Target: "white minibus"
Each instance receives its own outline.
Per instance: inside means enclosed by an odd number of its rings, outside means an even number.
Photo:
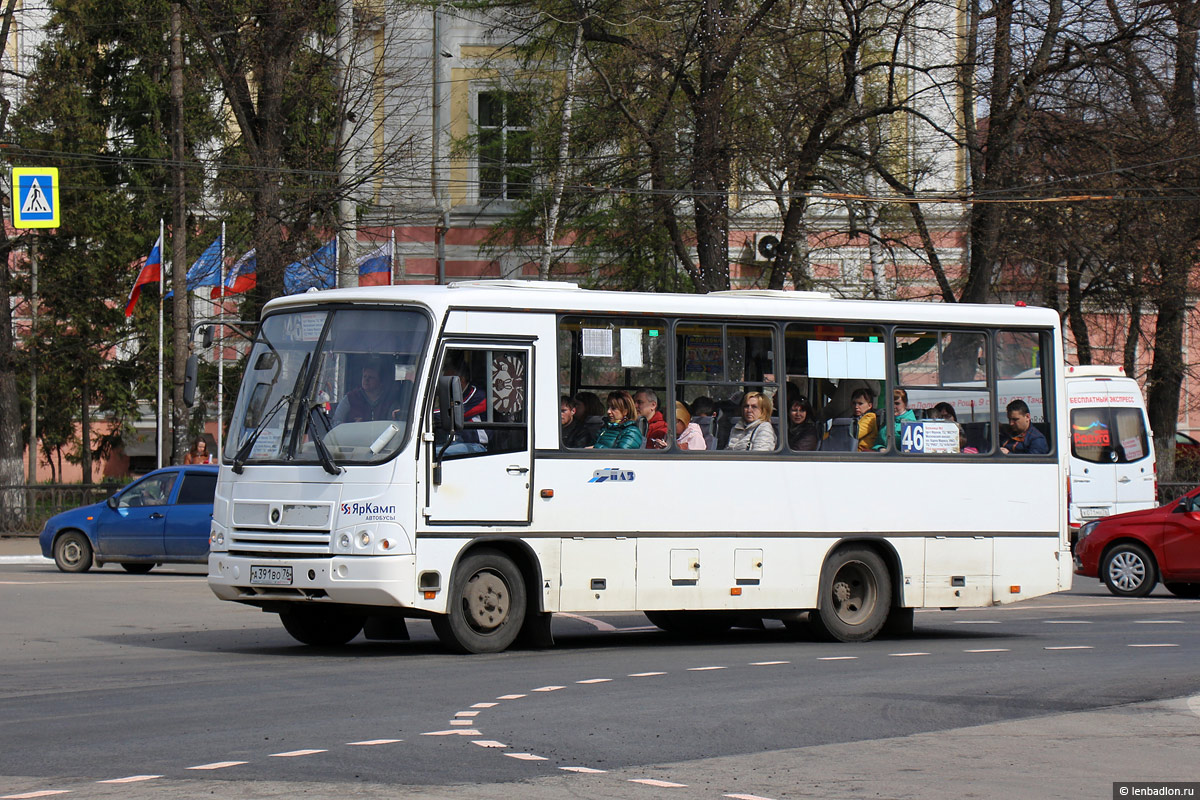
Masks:
[[[265,306],[224,447],[213,516],[208,582],[218,597],[276,613],[291,636],[306,644],[338,645],[355,638],[404,638],[407,618],[427,618],[449,649],[495,653],[518,639],[549,644],[552,613],[640,612],[664,630],[713,632],[770,619],[841,641],[867,641],[882,630],[911,631],[914,608],[989,607],[1068,589],[1073,575],[1066,524],[1067,418],[1059,319],[1052,310],[1017,306],[855,301],[802,292],[742,291],[687,295],[594,291],[559,282],[467,281],[448,285],[351,288],[276,298]],[[1001,385],[1040,368],[1022,390],[1038,408],[1045,443],[1025,451],[998,403]],[[955,421],[904,413],[905,392],[973,412]]]

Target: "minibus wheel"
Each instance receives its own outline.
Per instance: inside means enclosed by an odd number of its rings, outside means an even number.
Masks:
[[[520,631],[526,612],[526,589],[521,573],[512,560],[497,550],[485,548],[470,553],[460,561],[450,583],[446,614],[433,617],[431,621],[435,631],[444,646],[458,653],[488,653],[504,651],[515,640]]]
[[[304,644],[314,646],[339,646],[347,643],[360,633],[365,623],[365,616],[337,608],[316,605],[312,606],[301,606],[280,612],[280,619],[287,632],[298,641]]]
[[[884,561],[874,550],[861,546],[848,546],[838,550],[829,557],[821,573],[818,597],[818,609],[810,613],[810,622],[819,638],[849,642],[869,641],[881,631],[888,618],[891,609],[892,585],[890,574]]]

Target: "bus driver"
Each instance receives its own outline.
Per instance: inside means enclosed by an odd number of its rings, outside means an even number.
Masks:
[[[378,359],[372,359],[364,364],[361,371],[360,386],[347,393],[338,404],[332,419],[334,425],[350,422],[358,422],[395,419],[395,415],[402,407],[398,391],[394,382],[390,380],[384,381],[383,362]]]

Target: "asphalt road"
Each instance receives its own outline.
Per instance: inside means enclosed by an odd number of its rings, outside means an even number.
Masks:
[[[642,615],[555,619],[556,648],[467,657],[444,654],[426,622],[410,622],[411,642],[375,643],[358,640],[345,649],[321,650],[296,646],[271,614],[214,600],[197,570],[163,571],[137,577],[112,569],[66,576],[45,565],[3,565],[0,579],[0,798],[57,796],[112,798],[241,797],[621,798],[964,797],[1111,797],[1114,780],[1200,780],[1200,603],[1160,594],[1141,600],[1114,599],[1097,582],[1084,579],[1069,593],[1000,608],[954,612],[918,612],[915,636],[850,645],[797,641],[779,626],[706,641],[676,639],[649,626]]]

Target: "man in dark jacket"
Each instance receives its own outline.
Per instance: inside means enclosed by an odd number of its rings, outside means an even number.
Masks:
[[[1023,400],[1017,399],[1010,402],[1006,408],[1010,432],[1001,444],[1001,452],[1007,454],[1049,454],[1049,446],[1045,437],[1032,423],[1029,407]]]

